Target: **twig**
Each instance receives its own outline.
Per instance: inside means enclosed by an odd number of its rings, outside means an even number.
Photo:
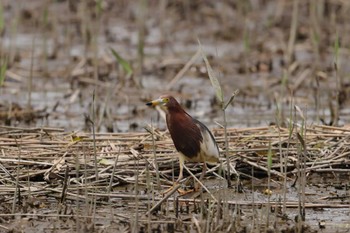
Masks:
[[[175,192],[180,188],[181,184],[177,184],[163,197],[165,198],[163,198],[154,205],[146,214],[147,215],[153,212],[165,201]]]
[[[207,193],[209,193],[212,198],[216,203],[217,201],[217,200],[213,195],[201,181],[189,170],[185,164],[183,164],[183,166],[186,170],[195,180],[195,181],[199,183]]]
[[[176,75],[168,84],[165,89],[166,90],[170,90],[176,82],[178,82],[183,76],[187,71],[194,63],[198,58],[201,52],[199,48],[194,55],[192,57],[185,65]]]

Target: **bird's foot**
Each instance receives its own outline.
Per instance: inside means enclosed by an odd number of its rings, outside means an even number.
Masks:
[[[178,189],[178,192],[180,196],[182,196],[192,193],[197,191],[194,189],[187,189],[189,190],[182,189]]]
[[[200,184],[196,184],[194,187],[194,188],[186,190],[180,189],[178,191],[181,196],[186,195],[192,193],[193,193],[192,199],[193,198],[199,195],[200,195],[200,194],[203,190],[201,185]]]
[[[173,186],[170,187],[166,190],[162,192],[163,197],[164,196],[168,194],[168,193],[174,191],[175,193],[174,188],[178,189],[176,190],[181,196],[191,193],[195,192],[197,191],[196,187],[195,189],[190,189],[186,190],[180,187],[179,186],[180,183],[178,182],[174,182]]]
[[[176,186],[175,182],[173,185],[174,186],[169,187],[169,188],[162,192],[161,191],[161,195],[165,196],[166,195],[173,190]]]

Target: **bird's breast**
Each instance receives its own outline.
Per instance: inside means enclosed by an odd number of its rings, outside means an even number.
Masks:
[[[186,114],[175,113],[167,115],[167,125],[174,144],[176,149],[189,159],[187,160],[195,159],[199,154],[201,149],[201,145],[203,138],[200,130],[191,117]]]

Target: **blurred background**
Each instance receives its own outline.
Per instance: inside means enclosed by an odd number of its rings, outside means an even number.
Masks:
[[[0,7],[0,31],[1,35],[0,52],[0,125],[31,127],[62,127],[68,130],[90,130],[92,120],[98,132],[119,132],[142,131],[145,126],[151,123],[165,130],[165,124],[156,111],[145,106],[146,102],[165,93],[174,95],[191,115],[199,119],[211,128],[220,127],[223,121],[221,106],[217,101],[202,58],[198,56],[182,76],[175,77],[198,51],[198,40],[222,86],[226,102],[236,89],[241,90],[227,110],[228,126],[237,128],[264,126],[272,124],[286,125],[289,119],[302,116],[309,124],[322,124],[342,126],[350,123],[350,67],[349,62],[350,34],[350,0],[320,0],[316,1],[284,0],[240,0],[234,1],[188,0],[79,0],[2,0]]]

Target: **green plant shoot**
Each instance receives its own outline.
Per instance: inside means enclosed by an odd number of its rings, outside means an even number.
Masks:
[[[123,68],[126,72],[128,76],[133,74],[133,71],[129,63],[124,59],[112,48],[110,48],[111,51],[113,55],[117,61]]]
[[[7,65],[7,60],[6,60],[1,64],[0,71],[0,86],[3,86],[4,84],[5,79],[6,75]]]

